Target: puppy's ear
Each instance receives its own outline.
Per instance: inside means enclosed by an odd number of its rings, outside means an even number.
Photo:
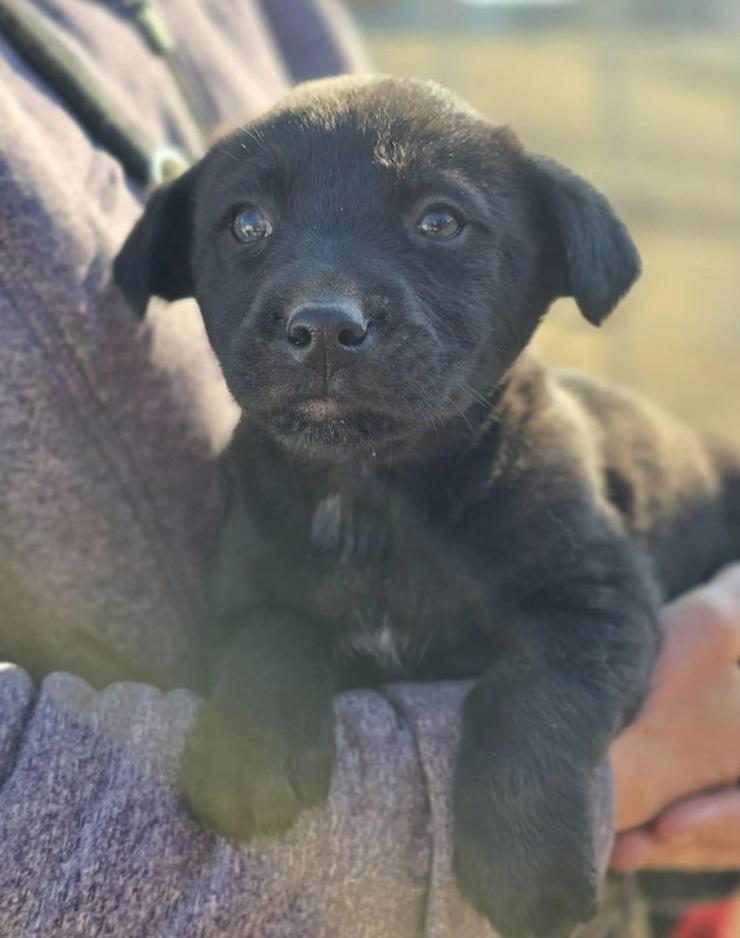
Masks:
[[[572,296],[584,317],[594,325],[600,325],[640,274],[640,257],[626,228],[616,215],[606,198],[583,180],[551,160],[540,157],[528,157],[536,199],[537,224],[543,229],[546,274],[556,296]]]
[[[130,233],[113,263],[114,280],[139,318],[143,317],[152,294],[171,301],[193,295],[190,259],[190,251],[192,228],[192,207],[195,172],[192,168],[173,181],[158,188],[151,196],[142,215]]]

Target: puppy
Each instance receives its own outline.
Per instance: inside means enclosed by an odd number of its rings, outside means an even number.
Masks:
[[[477,678],[465,704],[455,792],[456,870],[463,892],[506,937],[565,935],[594,912],[597,889],[589,795],[592,772],[644,698],[660,641],[659,604],[740,554],[740,457],[705,441],[631,396],[573,375],[550,372],[522,351],[554,298],[571,295],[588,321],[600,325],[640,273],[636,247],[602,195],[554,162],[526,153],[508,129],[494,126],[435,84],[387,78],[345,78],[301,85],[269,113],[224,139],[182,177],[154,194],[115,262],[115,277],[135,310],[143,315],[150,296],[196,297],[226,382],[244,413],[224,462],[231,494],[213,574],[213,604],[208,633],[210,696],[186,752],[182,783],[190,809],[209,826],[237,840],[288,827],[303,807],[325,800],[333,767],[332,695],[339,689],[397,679]]]

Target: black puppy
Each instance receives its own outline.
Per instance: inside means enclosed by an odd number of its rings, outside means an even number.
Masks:
[[[597,888],[589,791],[593,769],[642,703],[659,644],[658,604],[740,554],[740,459],[708,444],[630,396],[572,376],[552,374],[521,353],[552,300],[569,294],[589,321],[599,325],[640,273],[637,251],[603,196],[552,161],[527,155],[509,130],[494,126],[433,84],[381,78],[332,80],[301,86],[265,116],[221,141],[199,164],[154,196],[116,261],[116,279],[140,315],[152,293],[169,299],[195,295],[230,390],[245,412],[227,455],[231,497],[215,572],[209,660],[210,698],[186,753],[184,784],[190,806],[207,824],[236,839],[288,826],[302,808],[326,798],[333,761],[332,694],[339,688],[394,679],[479,678],[466,701],[455,797],[456,868],[463,891],[506,936],[565,934],[593,913]]]

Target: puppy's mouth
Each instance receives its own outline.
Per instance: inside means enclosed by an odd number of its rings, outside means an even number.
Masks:
[[[325,395],[304,398],[275,409],[255,415],[261,422],[286,443],[305,450],[337,456],[365,450],[374,450],[385,441],[397,439],[402,432],[402,422],[387,412],[369,408],[364,404],[352,403],[333,396]]]
[[[353,408],[348,404],[330,396],[311,398],[301,402],[295,406],[296,413],[310,420],[320,423],[328,422],[341,419],[348,416],[353,412]]]

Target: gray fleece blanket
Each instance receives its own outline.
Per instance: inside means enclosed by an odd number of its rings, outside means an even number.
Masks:
[[[79,936],[245,938],[411,938],[417,936],[480,938],[492,932],[460,899],[451,875],[449,797],[463,685],[397,686],[380,693],[355,692],[337,699],[338,762],[328,809],[307,814],[286,838],[237,850],[191,823],[178,803],[175,788],[178,755],[198,701],[199,666],[191,640],[203,599],[199,558],[218,503],[213,458],[235,418],[191,302],[156,310],[145,328],[139,328],[110,282],[110,261],[140,209],[142,195],[113,157],[90,140],[56,94],[0,39],[0,657],[11,663],[0,670],[0,937],[13,938]],[[162,0],[177,41],[177,56],[197,120],[184,105],[172,76],[132,25],[126,5],[118,0],[35,0],[33,7],[123,112],[156,143],[173,142],[197,152],[215,127],[253,115],[276,99],[293,79],[363,66],[351,27],[331,0]],[[609,838],[607,773],[599,784],[598,840],[605,855]]]

